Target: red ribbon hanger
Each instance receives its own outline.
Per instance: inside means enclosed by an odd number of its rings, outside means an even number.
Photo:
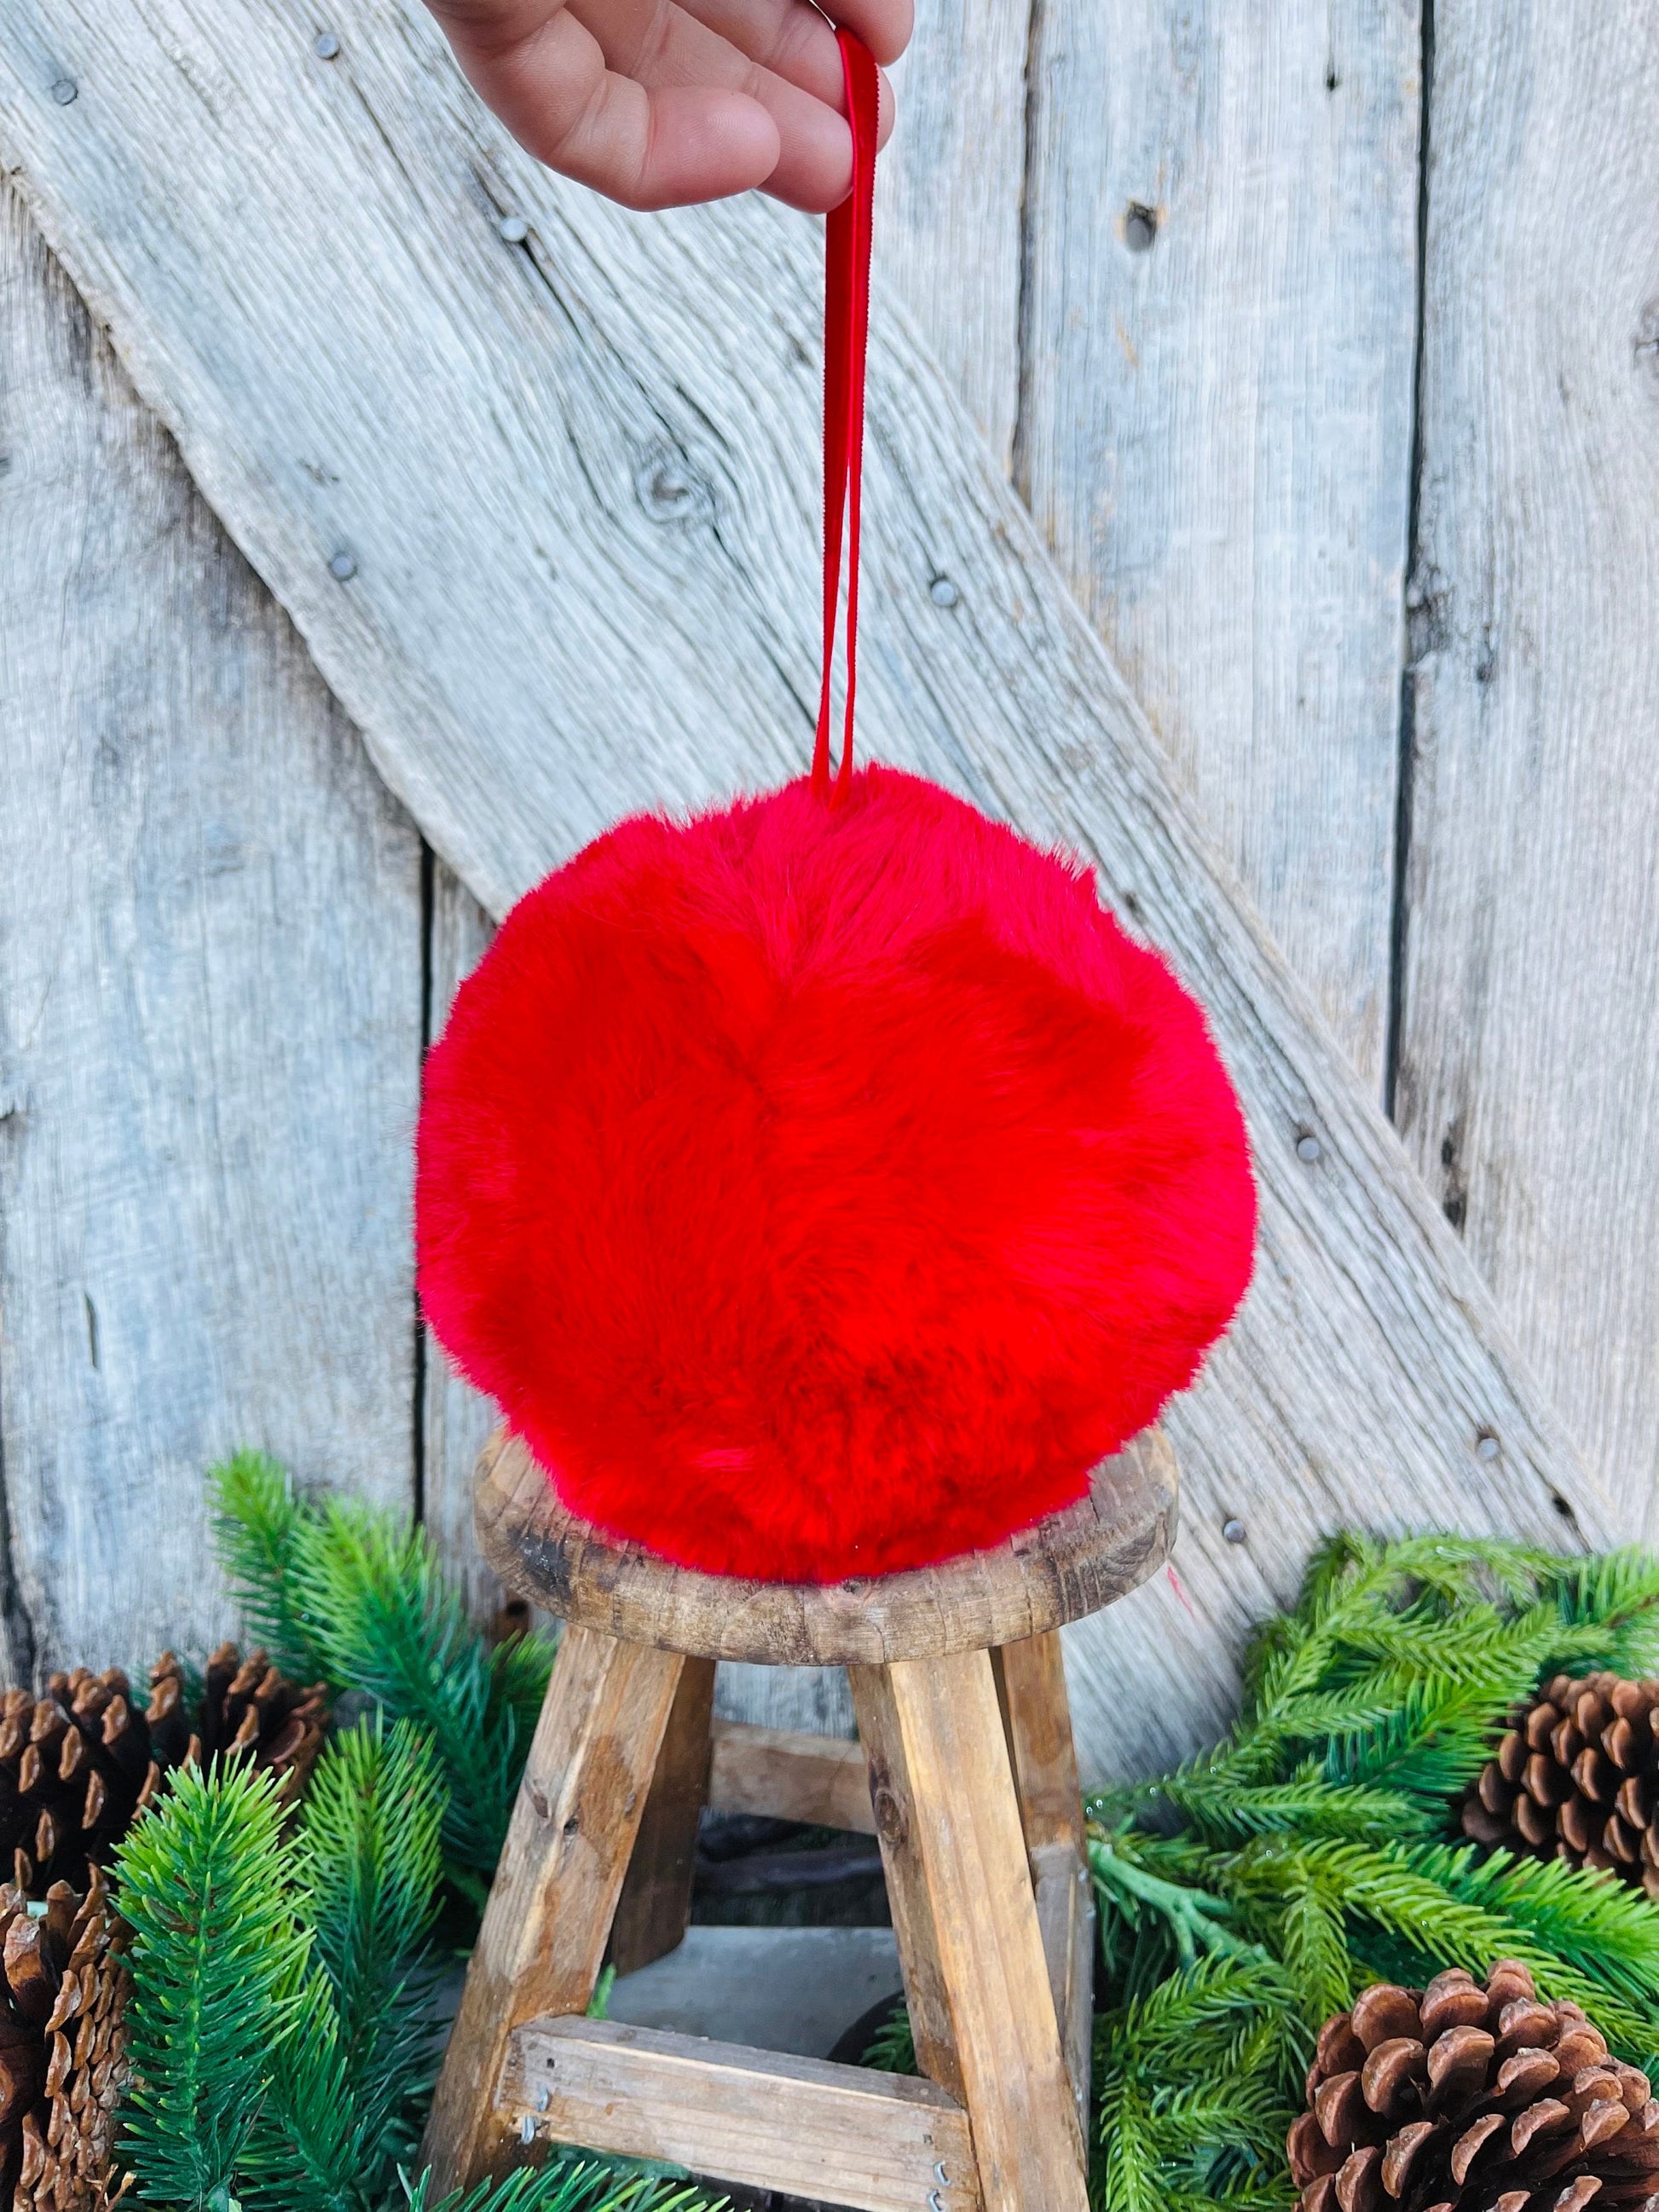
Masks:
[[[859,589],[860,507],[874,188],[878,119],[878,72],[871,52],[854,33],[844,28],[837,30],[853,140],[853,189],[827,219],[824,340],[824,552],[823,676],[812,771],[813,790],[826,798],[837,797],[850,778],[853,755]],[[841,757],[832,787],[830,763],[832,671],[836,635],[844,536],[848,562],[847,676]]]

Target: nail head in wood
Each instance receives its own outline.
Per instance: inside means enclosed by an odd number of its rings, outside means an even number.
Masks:
[[[1489,1463],[1499,1457],[1501,1451],[1501,1443],[1497,1435],[1490,1430],[1482,1430],[1478,1433],[1475,1444],[1475,1452],[1478,1458]]]
[[[73,79],[64,76],[54,82],[51,88],[52,100],[58,105],[64,106],[73,103],[78,96],[78,86]]]
[[[1304,1133],[1297,1140],[1296,1150],[1297,1158],[1305,1164],[1316,1163],[1322,1157],[1322,1148],[1318,1138],[1310,1133]]]
[[[341,51],[341,42],[337,35],[331,32],[324,32],[316,38],[313,44],[313,50],[318,58],[325,60],[331,60],[338,57]]]
[[[1222,1532],[1226,1541],[1235,1545],[1242,1545],[1246,1541],[1247,1529],[1243,1521],[1235,1516],[1227,1519],[1224,1523]]]
[[[357,565],[355,556],[343,550],[331,556],[328,563],[330,573],[337,581],[345,582],[354,578],[357,571]]]
[[[512,245],[522,244],[528,239],[530,225],[523,216],[515,214],[504,216],[498,225],[499,234],[503,241]]]

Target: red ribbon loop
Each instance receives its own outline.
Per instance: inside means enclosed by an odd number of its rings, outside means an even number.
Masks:
[[[827,219],[824,343],[824,553],[823,677],[812,771],[813,789],[825,798],[837,795],[851,777],[856,675],[860,507],[873,202],[878,118],[878,73],[872,56],[855,33],[838,29],[854,149],[853,189]],[[841,757],[832,790],[830,764],[831,690],[844,533],[848,562],[847,678]]]

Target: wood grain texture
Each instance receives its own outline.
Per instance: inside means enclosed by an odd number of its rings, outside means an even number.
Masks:
[[[287,621],[216,522],[8,189],[0,185],[0,1405],[9,1548],[4,1680],[61,1663],[131,1664],[169,1642],[202,1651],[234,1625],[208,1554],[201,1478],[208,1463],[244,1443],[273,1449],[307,1482],[324,1480],[405,1511],[412,1503],[413,1294],[406,1226],[420,1022],[419,842]]]
[[[658,2160],[731,2182],[881,2212],[977,2212],[980,2203],[966,2116],[930,2082],[659,2031],[586,2021],[538,2019],[514,2035],[503,2080],[504,2106],[515,2122],[529,2124],[532,2141],[571,2142],[627,2156]]]
[[[608,1960],[618,1975],[629,1974],[666,1954],[681,1942],[690,1923],[701,1812],[709,1796],[712,1707],[715,1669],[713,1662],[690,1660],[683,1668],[611,1927]]]
[[[1437,10],[1425,285],[1421,501],[1413,620],[1413,732],[1407,935],[1396,1112],[1413,1154],[1636,1536],[1659,1536],[1659,256],[1651,152],[1659,133],[1659,18],[1632,0],[1516,10],[1443,0]]]
[[[1036,1916],[1066,2073],[1070,2081],[1080,2128],[1086,2133],[1089,2124],[1097,1919],[1091,1875],[1082,1855],[1067,1844],[1042,1844],[1028,1853]]]
[[[638,1544],[611,1541],[566,1508],[526,1445],[502,1428],[481,1457],[475,1491],[477,1529],[485,1559],[509,1588],[565,1620],[618,1638],[699,1656],[769,1666],[872,1663],[984,1648],[1035,1636],[1108,1606],[1164,1563],[1173,1538],[1178,1486],[1173,1454],[1161,1431],[1152,1429],[1095,1471],[1085,1498],[996,1546],[913,1571],[822,1584],[763,1582],[675,1566]]]
[[[921,0],[911,46],[890,72],[897,100],[897,127],[878,164],[876,228],[884,275],[910,312],[945,375],[1005,474],[1012,469],[1020,393],[1020,307],[1025,178],[1026,65],[1032,0]]]
[[[934,1917],[934,1902],[920,1845],[909,1761],[888,1668],[854,1666],[848,1673],[862,1748],[867,1763],[868,1788],[901,1966],[913,2043],[920,2071],[957,2102],[966,2102],[965,2084]]]
[[[1033,42],[1024,380],[1016,476],[1044,536],[1288,959],[1373,1093],[1381,1097],[1388,1003],[1414,333],[1419,32],[1418,3],[1334,10],[1323,0],[1039,0]]]
[[[422,1516],[447,1568],[463,1586],[472,1617],[483,1624],[494,1618],[501,1601],[501,1585],[478,1551],[472,1516],[472,1480],[478,1455],[498,1418],[492,1404],[454,1374],[430,1329],[424,1331],[421,1415],[422,1425]],[[495,927],[478,902],[447,864],[434,859],[428,863],[427,1027],[431,1039],[441,1033],[457,989],[483,955]]]
[[[682,1669],[680,1657],[572,1627],[562,1637],[447,2049],[422,2148],[439,2195],[499,2168],[511,2156],[507,2125],[495,2096],[512,2027],[535,2014],[584,2012],[592,1997]]]
[[[857,1743],[832,1741],[821,1734],[779,1730],[723,1720],[714,1721],[708,1802],[713,1809],[773,1817],[864,1833],[876,1832],[866,1759]]]
[[[1006,1644],[993,1654],[993,1663],[1028,1851],[1060,1843],[1082,1852],[1084,1828],[1080,1783],[1073,1735],[1060,1639],[1053,1632]]]
[[[902,1848],[918,1862],[987,2212],[1016,2212],[1039,2204],[1054,2212],[1086,2212],[1084,2142],[1056,2018],[990,1657],[983,1651],[901,1662],[879,1670],[879,1694],[890,1706],[885,1733],[902,1747],[908,1801],[902,1807]],[[870,1671],[860,1668],[854,1681],[862,1727],[872,1684]],[[878,1782],[872,1791],[886,1860],[891,1825]],[[905,1929],[896,1911],[895,1926],[904,1956]]]
[[[550,178],[510,146],[464,88],[416,0],[339,0],[340,58],[321,64],[298,0],[138,0],[113,14],[92,0],[13,0],[0,69],[3,154],[213,503],[281,599],[430,840],[493,912],[620,811],[768,783],[806,761],[816,656],[818,250],[813,228],[757,199],[641,222]],[[872,360],[863,726],[867,750],[933,774],[1032,836],[1080,852],[1117,909],[1164,948],[1205,1002],[1246,1103],[1264,1201],[1258,1278],[1235,1330],[1170,1422],[1188,1486],[1180,1587],[1154,1583],[1068,1638],[1078,1739],[1091,1779],[1168,1761],[1218,1728],[1231,1706],[1243,1629],[1289,1595],[1311,1539],[1345,1522],[1497,1527],[1561,1543],[1615,1534],[1618,1522],[1511,1346],[1479,1276],[1179,794],[1158,744],[906,318],[884,301]],[[532,226],[525,246],[504,247],[497,223],[510,210]]]
[[[1096,1914],[1085,1849],[1085,1820],[1060,1636],[1052,1632],[997,1649],[992,1659],[1054,2003],[1081,2127],[1088,2125]]]

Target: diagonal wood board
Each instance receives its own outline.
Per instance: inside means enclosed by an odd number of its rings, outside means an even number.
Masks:
[[[12,0],[0,65],[0,155],[210,502],[292,617],[385,775],[443,855],[494,912],[624,809],[690,803],[796,773],[807,756],[815,674],[818,242],[814,227],[757,198],[669,217],[635,218],[550,178],[509,143],[465,89],[416,0],[337,0],[337,58],[315,54],[316,16],[286,0]],[[1264,1202],[1258,1278],[1239,1324],[1170,1422],[1186,1483],[1179,1573],[1076,1631],[1068,1647],[1080,1737],[1096,1773],[1178,1755],[1225,1716],[1243,1626],[1287,1595],[1310,1541],[1335,1525],[1462,1523],[1560,1541],[1613,1539],[1614,1517],[1518,1363],[1474,1269],[1197,824],[1143,718],[1036,541],[1029,520],[900,312],[883,304],[872,366],[862,736],[866,751],[934,775],[1030,834],[1081,851],[1116,909],[1168,952],[1208,1008],[1248,1109]]]

